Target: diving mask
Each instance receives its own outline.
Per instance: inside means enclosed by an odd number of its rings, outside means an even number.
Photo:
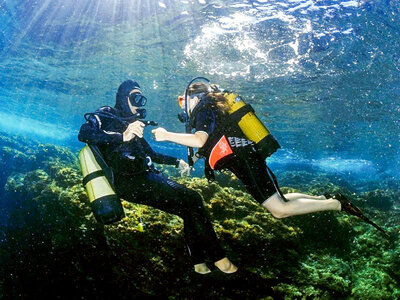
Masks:
[[[128,96],[129,101],[132,106],[139,107],[145,106],[147,102],[147,98],[140,93],[133,93]]]
[[[186,103],[185,97],[181,96],[178,96],[178,103],[181,109],[189,109],[189,111],[193,109],[198,103],[202,98],[205,94],[206,93],[198,93],[187,96],[187,106]],[[195,101],[192,99],[196,98],[197,96],[197,100]]]
[[[185,107],[185,97],[183,96],[178,96],[178,104],[181,109],[181,111],[182,112],[178,113],[178,118],[180,122],[184,123],[188,121],[189,119],[189,118],[186,112]]]
[[[178,96],[178,104],[181,109],[185,109],[185,97],[183,96]]]

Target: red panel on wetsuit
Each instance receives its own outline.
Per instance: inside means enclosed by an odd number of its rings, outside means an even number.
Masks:
[[[233,152],[225,136],[226,135],[224,135],[213,148],[210,154],[209,159],[209,164],[214,171],[215,164],[219,161],[219,160],[228,155],[233,153]]]

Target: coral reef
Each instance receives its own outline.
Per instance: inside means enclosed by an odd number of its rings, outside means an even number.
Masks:
[[[42,290],[49,298],[82,299],[178,298],[249,299],[396,299],[400,297],[400,245],[397,237],[389,241],[378,231],[354,217],[336,212],[327,212],[276,220],[249,196],[233,176],[229,174],[219,175],[224,184],[209,183],[203,178],[175,178],[179,182],[200,193],[222,245],[239,269],[236,274],[226,275],[214,269],[208,276],[194,273],[184,242],[182,219],[153,208],[123,201],[126,217],[117,223],[106,226],[97,223],[91,213],[75,155],[67,149],[2,137],[0,141],[2,159],[1,163],[8,171],[2,173],[5,192],[2,201],[8,203],[8,221],[0,248],[2,277],[0,289],[4,298],[43,298]],[[380,189],[353,195],[351,188],[335,185],[326,177],[304,172],[292,172],[279,175],[285,192],[299,191],[315,194],[344,190],[372,218],[394,235],[400,232],[399,209],[395,203],[400,194],[398,190]],[[19,164],[11,163],[14,158]]]

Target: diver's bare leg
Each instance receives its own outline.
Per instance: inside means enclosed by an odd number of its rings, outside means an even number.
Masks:
[[[298,199],[307,199],[322,200],[326,200],[327,198],[323,195],[319,196],[315,196],[299,193],[287,193],[289,194],[284,194],[284,197],[289,201],[295,200]]]
[[[296,198],[290,201],[285,202],[279,194],[277,192],[261,204],[275,217],[278,218],[283,218],[296,215],[300,215],[305,214],[322,211],[327,211],[332,210],[341,211],[341,205],[339,201],[335,199],[318,200],[314,199],[304,198]]]

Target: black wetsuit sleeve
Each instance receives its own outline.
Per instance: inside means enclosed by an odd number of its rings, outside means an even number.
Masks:
[[[151,158],[155,163],[162,164],[175,165],[177,168],[179,164],[179,159],[176,158],[171,156],[155,152],[147,142],[146,140],[142,139],[142,142],[146,152]]]
[[[78,137],[79,141],[86,143],[97,145],[95,144],[119,144],[123,143],[123,137],[122,133],[116,132],[112,132],[104,131],[99,125],[94,122],[88,121],[82,125],[79,132]]]

